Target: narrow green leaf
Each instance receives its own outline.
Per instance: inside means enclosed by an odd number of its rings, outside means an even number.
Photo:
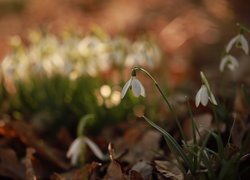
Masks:
[[[220,135],[219,137],[216,133],[212,132],[211,133],[211,134],[215,139],[217,143],[218,153],[220,159],[224,159],[225,158],[224,153],[224,146]]]
[[[222,168],[219,174],[219,180],[230,179],[235,179],[237,174],[238,174],[240,158],[240,154],[239,154],[235,156],[234,157],[227,161],[222,161],[222,165],[221,166]]]
[[[171,135],[166,131],[157,125],[149,119],[147,117],[143,116],[142,116],[148,123],[164,135],[165,137],[172,146],[179,154],[182,158],[185,163],[190,170],[193,175],[193,170],[192,166],[193,167],[190,161],[181,147]]]
[[[175,156],[178,163],[178,166],[180,170],[181,170],[183,174],[186,174],[186,171],[183,165],[181,160],[180,160],[179,156],[174,148],[167,137],[165,135],[164,138],[170,150]]]
[[[208,156],[208,152],[207,154],[206,150],[203,150],[201,153],[201,159],[205,166],[207,167],[208,171],[208,175],[209,179],[213,180],[217,178],[216,177],[213,170],[211,161],[209,157]]]

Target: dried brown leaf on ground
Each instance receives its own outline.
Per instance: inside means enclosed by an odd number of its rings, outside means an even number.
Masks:
[[[35,132],[34,127],[30,126],[30,125],[23,121],[13,121],[9,122],[1,123],[0,130],[0,134],[6,137],[11,138],[15,137],[17,138],[23,143],[27,146],[30,147],[34,148],[37,154],[43,157],[47,160],[51,162],[56,166],[64,170],[69,169],[69,165],[62,160],[52,147],[48,146],[44,141],[38,138],[36,133]]]
[[[181,171],[180,170],[176,165],[169,161],[164,161],[156,160],[155,162],[154,160],[155,167],[160,176],[162,176],[167,179],[176,180],[184,180],[184,177]]]
[[[249,107],[247,106],[247,102],[246,102],[244,94],[242,89],[238,89],[236,92],[236,94],[234,100],[234,111],[239,114],[241,115],[245,115],[249,113],[250,111]]]
[[[97,170],[102,164],[94,161],[89,164],[87,164],[84,166],[78,169],[74,169],[66,173],[58,174],[60,173],[55,173],[49,178],[52,180],[86,180],[84,179],[93,180],[98,178],[96,176],[95,178],[95,173]]]
[[[20,163],[16,155],[16,153],[13,149],[7,148],[0,148],[0,176],[7,177],[14,179],[25,179],[25,170],[24,166]]]
[[[121,166],[118,162],[115,157],[115,151],[113,145],[110,143],[108,147],[110,157],[111,161],[108,167],[107,172],[104,178],[104,180],[126,180],[128,179],[124,173],[123,172]]]
[[[128,153],[123,157],[123,160],[133,164],[136,163],[141,160],[149,161],[153,160],[156,155],[157,155],[156,152],[159,152],[159,148],[160,140],[162,136],[161,133],[155,130],[151,129],[137,129],[138,132],[140,132],[140,137],[137,133],[136,140],[130,140],[130,143],[125,143],[129,141],[123,140],[127,138],[124,138],[120,139],[121,142],[119,144],[120,149],[124,149],[124,148],[128,149]],[[129,138],[133,139],[133,135]],[[126,133],[125,136],[126,137]]]
[[[131,170],[130,172],[129,179],[132,180],[144,180],[144,178],[140,175],[141,174],[136,171],[132,170]]]
[[[131,169],[130,175],[130,179],[131,179],[131,175],[134,176],[138,177],[134,179],[140,178],[143,179],[152,179],[153,167],[150,162],[146,161],[140,161],[138,162],[134,165],[133,166]]]
[[[204,137],[208,132],[208,131],[213,129],[212,119],[212,115],[209,113],[205,113],[203,114],[197,115],[193,117],[198,130],[199,131],[199,134],[196,132],[196,137],[198,141],[200,139],[199,135],[203,136]],[[190,140],[192,141],[193,134],[192,133],[192,120],[193,119],[189,118],[184,121],[184,126],[185,133]]]
[[[238,89],[240,90],[237,90],[234,101],[234,110],[233,117],[234,121],[232,126],[232,142],[239,147],[241,147],[243,138],[244,138],[246,134],[250,129],[250,123],[249,119],[250,109],[248,105],[247,106],[246,98],[244,94],[242,89]]]

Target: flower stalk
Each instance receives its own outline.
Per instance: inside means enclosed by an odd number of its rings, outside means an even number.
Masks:
[[[132,69],[132,73],[137,73],[134,71],[139,70],[148,76],[154,83],[157,89],[160,93],[167,105],[168,105],[169,109],[172,114],[179,129],[182,137],[184,139],[185,145],[186,143],[186,137],[184,133],[180,123],[177,117],[177,115],[175,111],[165,95],[155,79],[154,78],[149,72],[144,69],[140,67],[135,67]]]

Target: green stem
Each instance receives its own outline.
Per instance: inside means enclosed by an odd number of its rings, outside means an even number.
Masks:
[[[220,85],[221,83],[220,92],[222,99],[223,105],[225,105],[225,98],[227,97],[223,96],[225,93],[225,82],[226,84],[225,79],[225,73],[224,70],[221,74],[221,81]]]
[[[132,71],[135,70],[133,71],[139,70],[141,71],[149,77],[154,83],[156,87],[160,93],[167,104],[169,108],[169,109],[174,117],[176,123],[180,131],[182,137],[186,145],[186,137],[183,131],[180,123],[178,119],[175,111],[172,106],[168,100],[166,96],[163,92],[159,86],[157,82],[149,72],[144,69],[140,67],[134,67]]]
[[[188,108],[188,111],[192,121],[192,128],[193,142],[196,146],[197,145],[196,130],[199,136],[200,137],[201,137],[200,133],[197,127],[195,121],[194,123],[194,119],[190,104],[188,98],[186,100]]]
[[[250,33],[250,30],[246,27],[239,23],[235,24],[238,26],[239,26],[240,30],[240,33],[245,32],[246,32]]]
[[[233,123],[231,127],[230,132],[227,143],[227,145],[229,145],[231,137],[232,137],[233,129],[235,125],[235,119],[234,117]]]
[[[77,137],[80,137],[84,135],[84,129],[88,120],[93,119],[96,117],[92,114],[88,114],[84,116],[80,119],[80,120],[78,124],[77,131]]]
[[[219,123],[216,111],[215,106],[216,105],[212,105],[212,109],[213,113],[216,126],[219,134],[220,134],[220,128],[219,125],[220,127]]]

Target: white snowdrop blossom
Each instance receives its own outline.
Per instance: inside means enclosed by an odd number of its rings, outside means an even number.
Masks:
[[[248,54],[249,50],[249,47],[248,42],[244,36],[243,34],[238,34],[238,35],[234,37],[231,39],[226,47],[226,52],[228,53],[231,49],[234,46],[232,45],[236,45],[236,47],[238,47],[242,48],[245,53]]]
[[[200,72],[200,75],[203,83],[201,87],[197,93],[195,99],[195,103],[196,107],[198,107],[200,103],[204,106],[206,106],[209,100],[212,104],[217,105],[216,99],[215,98],[210,88],[210,86],[203,72]]]
[[[206,106],[208,102],[209,98],[206,86],[204,85],[203,84],[199,90],[196,95],[195,102],[196,107],[198,107],[200,103],[204,106]]]
[[[83,145],[83,140],[82,138],[78,138],[74,140],[70,146],[66,156],[71,159],[71,163],[72,165],[76,165],[79,157],[81,153],[82,143]]]
[[[86,137],[82,136],[80,136],[74,140],[70,146],[66,156],[71,159],[71,163],[72,165],[76,165],[81,154],[82,150],[83,147],[84,149],[85,144],[89,146],[90,150],[91,149],[95,156],[102,160],[104,160],[106,158],[102,152],[99,148],[93,141]]]
[[[219,68],[221,72],[223,72],[225,68],[226,67],[227,67],[232,71],[239,66],[238,60],[233,56],[228,54],[227,55],[223,57],[220,63],[220,67]]]
[[[135,96],[137,97],[141,96],[140,95],[144,97],[146,96],[145,94],[145,90],[143,86],[140,81],[135,77],[137,76],[132,76],[129,81],[127,81],[122,90],[121,97],[122,98],[124,98],[125,94],[127,93],[128,89],[132,87],[132,91]]]

